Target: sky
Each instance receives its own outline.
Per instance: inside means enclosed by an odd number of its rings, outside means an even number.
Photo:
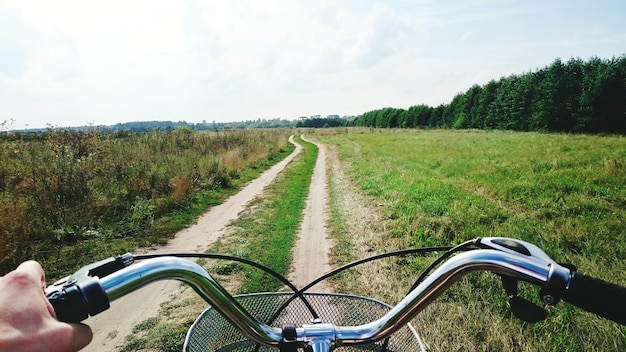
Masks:
[[[608,59],[626,54],[626,1],[620,0],[445,0],[386,1],[366,0],[263,0],[106,0],[0,0],[0,129],[109,125],[120,122],[162,120],[196,122],[224,122],[279,118],[293,120],[302,116],[355,115],[385,107],[408,108],[416,104],[440,105],[474,85],[505,76],[533,71],[560,60],[598,58]]]

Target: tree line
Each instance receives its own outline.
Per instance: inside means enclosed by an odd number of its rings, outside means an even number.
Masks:
[[[347,117],[342,118],[338,115],[329,115],[324,118],[319,115],[315,115],[308,117],[305,116],[299,118],[301,119],[296,123],[295,128],[320,128],[339,127],[345,125]]]
[[[475,84],[465,92],[457,94],[450,103],[434,107],[422,104],[403,109],[388,107],[363,113],[347,124],[351,125],[382,128],[449,128],[502,129],[522,131],[541,131],[591,133],[626,133],[626,55],[609,59],[592,58],[588,61],[573,58],[565,63],[558,58],[550,65],[532,72],[511,75],[497,80],[492,80],[483,86]]]

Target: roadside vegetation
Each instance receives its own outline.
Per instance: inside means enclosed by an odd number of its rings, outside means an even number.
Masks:
[[[293,147],[288,143],[289,130],[268,130],[216,132],[196,132],[186,127],[172,131],[139,133],[126,132],[106,133],[94,131],[79,132],[51,130],[45,133],[29,134],[2,134],[0,140],[0,272],[5,273],[27,258],[42,262],[50,279],[66,274],[95,259],[130,251],[137,247],[163,243],[176,231],[191,223],[196,216],[234,192],[242,185],[291,152]]]
[[[264,190],[263,195],[253,200],[239,218],[229,224],[230,231],[208,250],[212,253],[229,254],[257,262],[266,266],[286,277],[293,258],[291,251],[295,241],[309,189],[311,177],[318,153],[316,146],[297,137],[296,141],[303,146],[302,152],[279,174],[276,180]],[[195,319],[208,305],[189,289],[185,288],[186,293],[163,305],[158,317],[150,318],[138,325],[121,351],[149,350],[154,351],[180,351],[187,331]],[[259,270],[239,263],[209,260],[200,261],[215,278],[232,293],[273,292],[283,289],[284,284]]]
[[[622,137],[485,131],[342,129],[316,130],[316,137],[334,149],[341,165],[332,172],[331,182],[332,231],[336,239],[335,258],[339,263],[399,248],[457,244],[476,237],[501,236],[519,238],[537,244],[557,261],[576,264],[580,271],[626,285],[626,159],[626,140]],[[457,284],[416,318],[415,326],[432,350],[580,351],[585,350],[626,350],[626,329],[563,303],[548,309],[548,319],[536,324],[527,324],[513,317],[499,279],[493,274],[471,274]],[[363,268],[342,277],[339,290],[375,297],[392,304],[401,299],[418,275],[435,257],[390,260],[370,269]],[[537,291],[523,284],[521,294],[538,304]]]

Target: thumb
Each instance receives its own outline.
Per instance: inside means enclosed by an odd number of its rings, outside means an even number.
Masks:
[[[78,351],[88,345],[91,341],[93,337],[92,331],[90,327],[84,324],[77,323],[67,324],[70,325],[73,331],[73,335],[72,344],[69,351]]]

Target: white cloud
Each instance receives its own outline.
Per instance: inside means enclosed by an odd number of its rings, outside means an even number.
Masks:
[[[0,11],[0,73],[10,77],[18,77],[24,73],[28,68],[33,57],[34,49],[38,41],[38,33],[23,18],[19,11],[11,8]]]
[[[106,124],[127,120],[164,119],[199,121],[241,120],[262,117],[292,118],[314,114],[355,114],[385,106],[407,107],[418,103],[437,104],[448,101],[460,91],[512,72],[521,72],[549,64],[555,57],[620,55],[626,39],[621,24],[626,21],[621,3],[583,4],[584,13],[577,12],[577,5],[556,11],[569,3],[564,1],[547,4],[522,1],[439,2],[326,1],[178,0],[112,0],[105,2],[62,0],[11,0],[0,2],[0,121],[10,118],[33,126],[83,124],[93,121]]]

